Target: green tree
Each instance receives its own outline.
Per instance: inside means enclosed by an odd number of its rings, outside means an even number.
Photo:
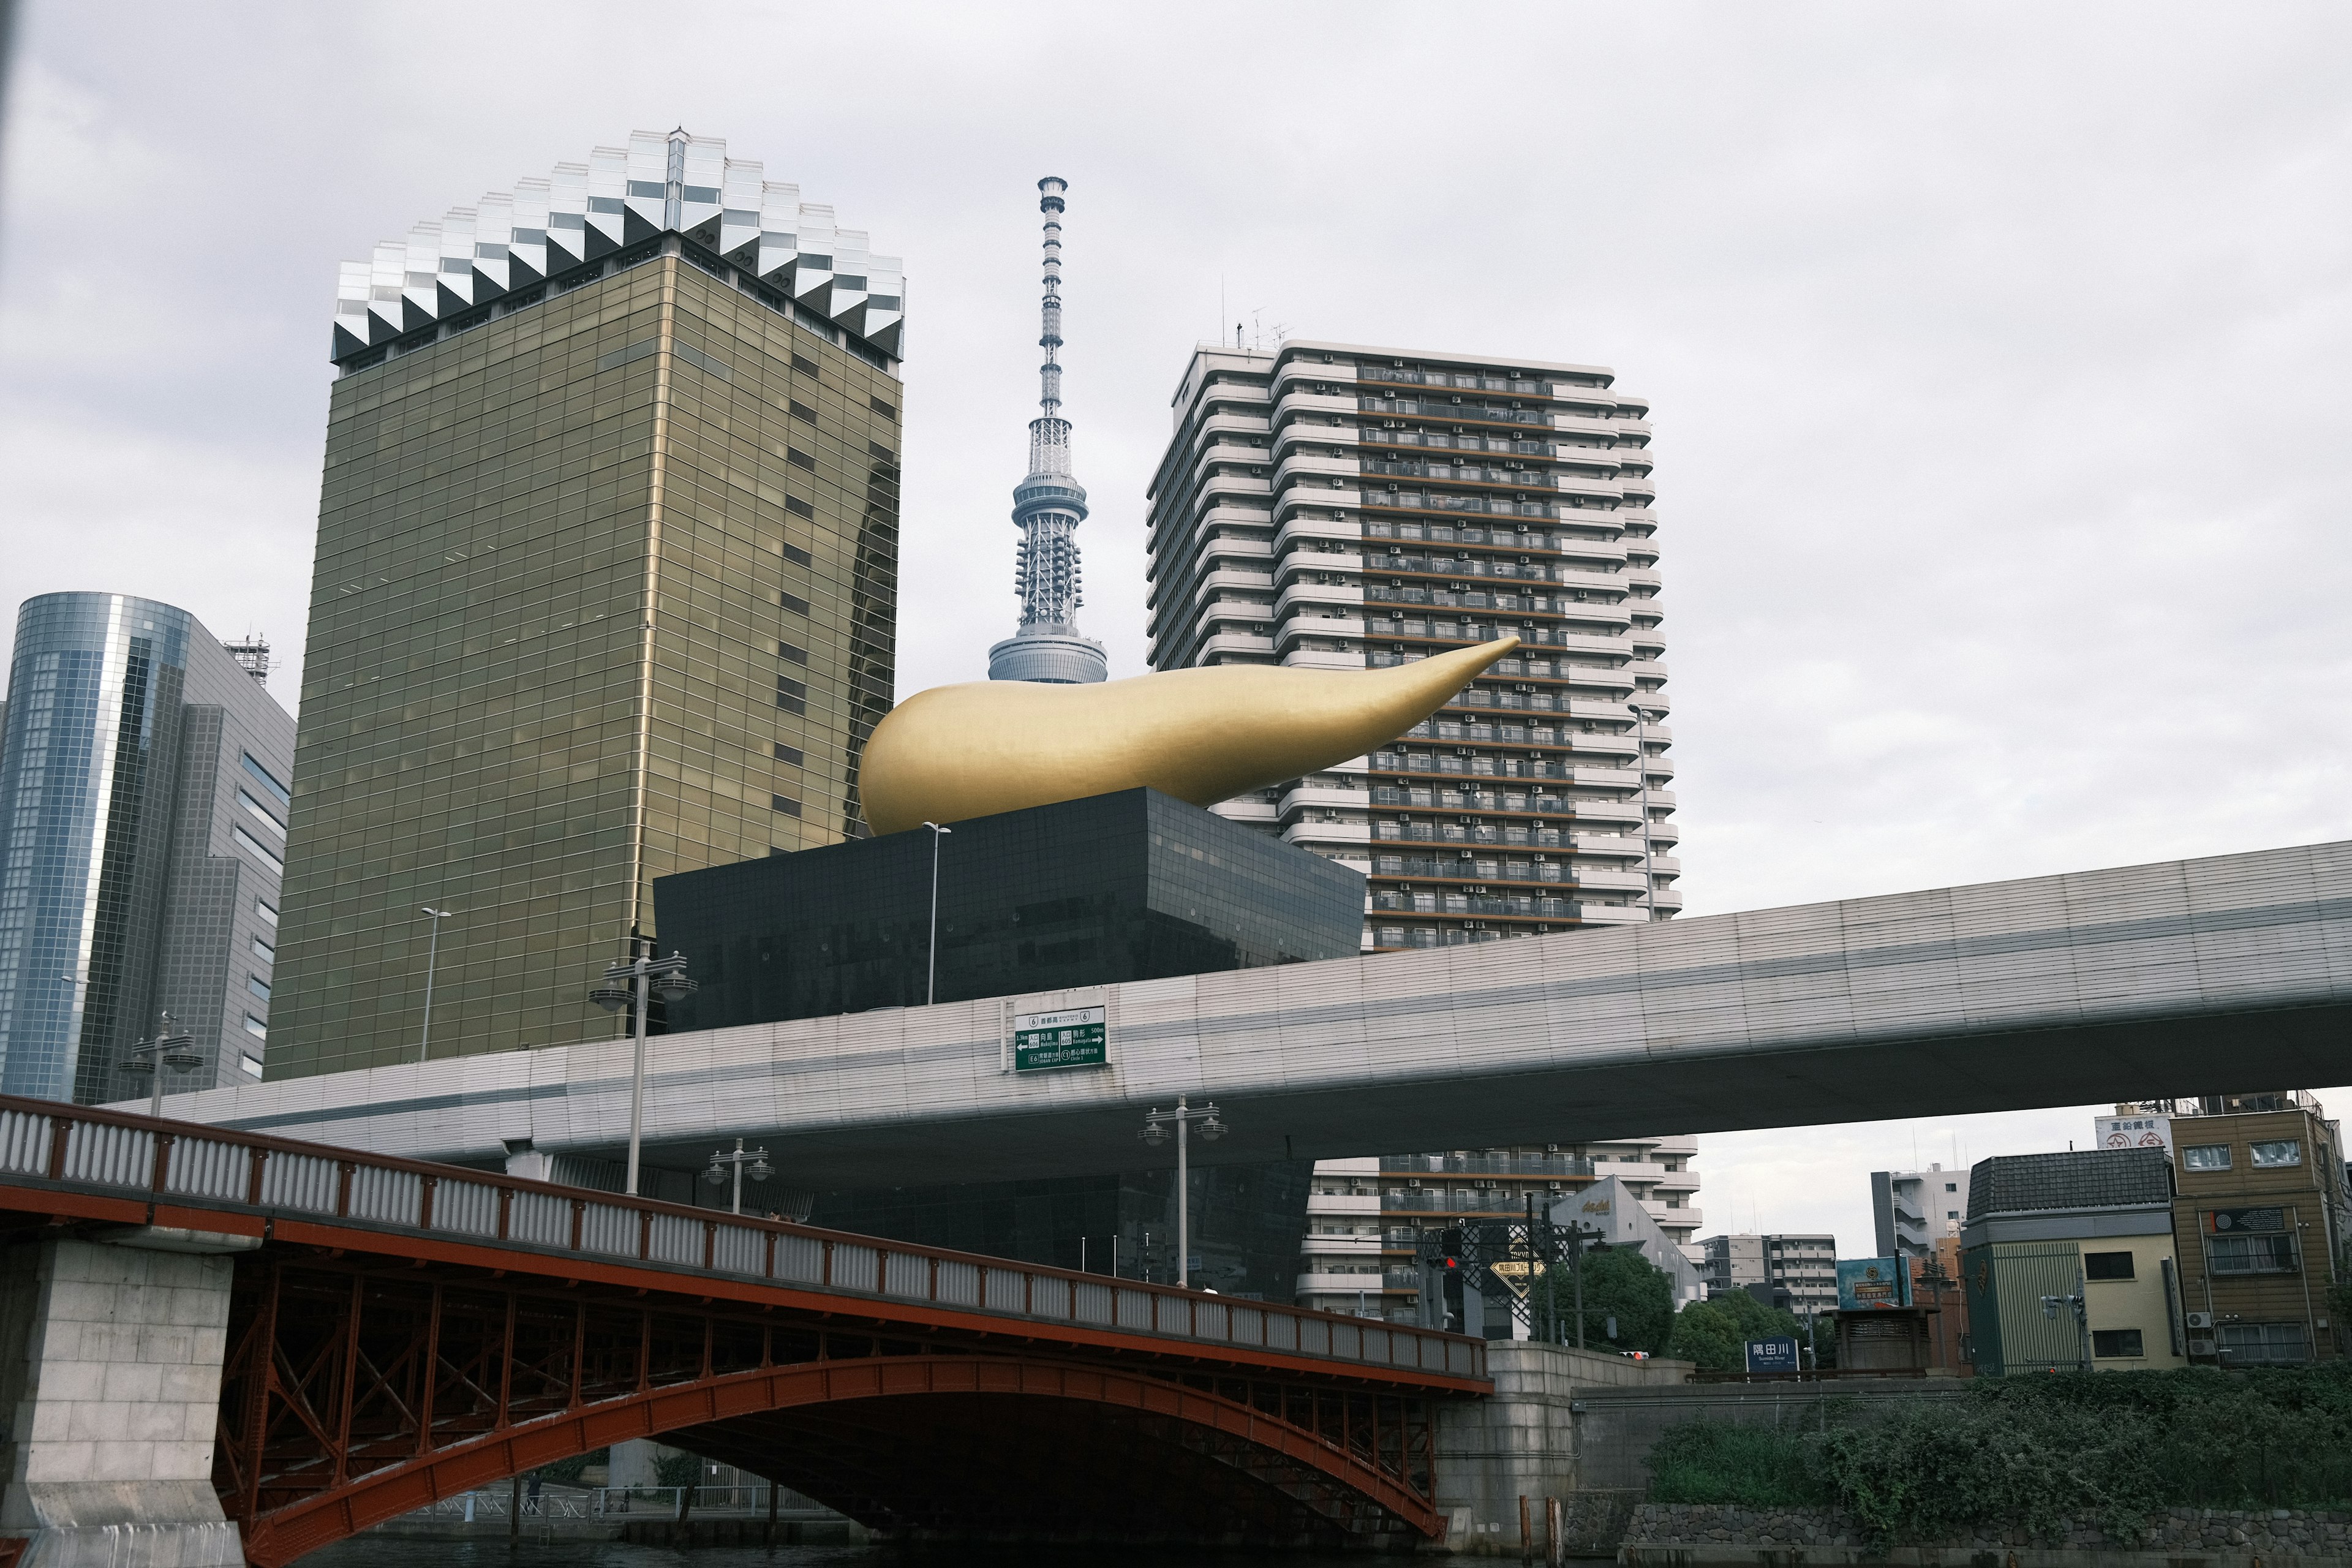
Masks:
[[[1675,1317],[1671,1279],[1635,1247],[1617,1246],[1589,1249],[1582,1259],[1583,1342],[1591,1349],[1663,1352],[1672,1331]],[[1575,1279],[1571,1268],[1565,1265],[1548,1270],[1533,1294],[1531,1305],[1538,1336],[1549,1338],[1550,1323],[1558,1322],[1561,1342],[1574,1346],[1577,1341]],[[1618,1331],[1613,1339],[1607,1332],[1612,1318]]]
[[[1744,1366],[1744,1335],[1740,1324],[1722,1298],[1687,1304],[1676,1314],[1665,1353],[1673,1358],[1688,1361],[1704,1370],[1736,1371]]]
[[[1739,1371],[1745,1368],[1745,1342],[1749,1340],[1777,1337],[1793,1337],[1802,1348],[1808,1342],[1804,1325],[1786,1310],[1768,1308],[1744,1290],[1735,1290],[1685,1307],[1676,1318],[1667,1353],[1709,1370]]]

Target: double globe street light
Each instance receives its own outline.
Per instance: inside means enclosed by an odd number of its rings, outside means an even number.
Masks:
[[[169,1013],[162,1013],[158,1037],[154,1040],[140,1039],[119,1065],[121,1071],[136,1075],[152,1075],[150,1116],[160,1118],[163,1090],[163,1067],[184,1075],[204,1065],[205,1058],[193,1049],[194,1042],[193,1035],[172,1033]]]
[[[741,1213],[742,1183],[747,1163],[753,1181],[765,1182],[774,1173],[764,1147],[745,1151],[743,1139],[738,1137],[733,1151],[714,1151],[709,1166],[703,1173],[705,1180],[714,1185],[723,1184],[728,1179],[728,1167],[732,1166],[733,1191],[730,1212],[739,1216]]]
[[[676,951],[667,960],[644,954],[607,968],[604,976],[605,984],[589,992],[589,999],[614,1014],[635,1003],[634,1052],[625,1193],[632,1196],[638,1195],[642,1127],[646,1067],[647,1015],[651,996],[657,994],[667,1002],[679,1001],[698,989],[697,983],[686,975],[687,959]]]
[[[1138,1135],[1147,1145],[1156,1148],[1167,1141],[1171,1125],[1174,1126],[1177,1147],[1177,1283],[1189,1288],[1192,1269],[1189,1247],[1189,1194],[1187,1145],[1189,1127],[1197,1121],[1203,1142],[1214,1142],[1228,1131],[1220,1119],[1218,1108],[1213,1100],[1197,1109],[1189,1108],[1186,1097],[1181,1095],[1175,1111],[1164,1112],[1154,1107],[1147,1115],[1145,1125]]]

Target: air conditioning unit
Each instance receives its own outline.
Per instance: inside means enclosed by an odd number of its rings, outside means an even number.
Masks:
[[[2212,1356],[2215,1352],[2215,1342],[2210,1339],[2190,1339],[2188,1345],[2189,1354],[2193,1357],[2204,1357]]]
[[[2188,1311],[2186,1315],[2186,1323],[2189,1329],[2210,1331],[2213,1325],[2212,1315],[2206,1311]]]

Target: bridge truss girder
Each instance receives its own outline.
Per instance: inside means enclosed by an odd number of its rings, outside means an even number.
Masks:
[[[239,1259],[215,1444],[215,1483],[255,1563],[277,1564],[432,1500],[622,1440],[656,1436],[804,1492],[871,1526],[905,1534],[1220,1539],[1305,1543],[1437,1531],[1430,1398],[1350,1380],[1214,1373],[1192,1358],[1086,1360],[1083,1352],[1006,1334],[961,1334],[846,1314],[765,1310],[741,1301],[274,1247]]]

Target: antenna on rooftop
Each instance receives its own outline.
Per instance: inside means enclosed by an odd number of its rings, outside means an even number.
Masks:
[[[270,646],[266,637],[249,632],[243,639],[223,642],[223,648],[256,680],[266,683],[270,663]]]

